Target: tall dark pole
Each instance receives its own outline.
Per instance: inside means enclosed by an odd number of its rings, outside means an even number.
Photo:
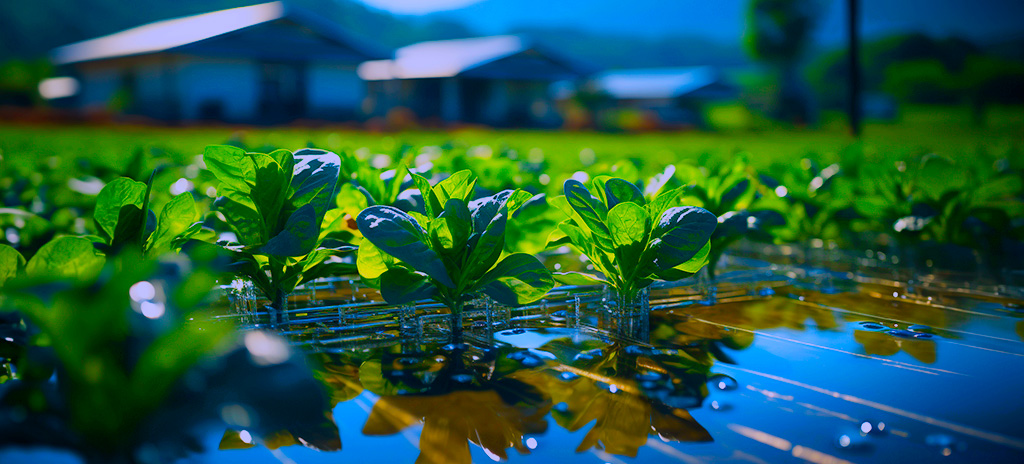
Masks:
[[[848,10],[848,83],[848,98],[849,118],[851,135],[859,138],[861,134],[862,117],[861,88],[859,29],[859,0],[847,0]]]

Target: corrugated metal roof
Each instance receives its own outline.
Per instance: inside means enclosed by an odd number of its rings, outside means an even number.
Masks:
[[[600,89],[617,99],[643,99],[676,98],[717,82],[720,78],[719,74],[713,67],[705,66],[698,67],[636,69],[607,71],[594,76],[594,81]]]
[[[308,25],[322,35],[347,46],[369,58],[377,58],[385,55],[349,36],[332,24],[310,13],[294,8],[279,1],[224,10],[155,22],[105,36],[56,48],[51,55],[54,63],[58,65],[168,51],[258,25],[286,18]]]
[[[529,49],[523,38],[511,35],[486,37],[423,42],[400,48],[396,51],[394,59],[371,61],[361,64],[358,71],[361,78],[367,80],[375,80],[452,77],[479,66]]]

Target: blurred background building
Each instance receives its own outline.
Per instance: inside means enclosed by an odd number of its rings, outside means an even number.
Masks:
[[[991,105],[1024,104],[1024,4],[1018,0],[936,1],[834,0],[725,0],[717,2],[634,0],[627,6],[613,0],[295,0],[258,4],[251,0],[152,0],[129,5],[113,0],[73,2],[43,1],[0,3],[0,116],[143,121],[155,123],[352,123],[384,128],[435,127],[465,124],[501,127],[554,127],[623,130],[742,127],[770,122],[804,126],[826,124],[851,112],[850,6],[860,5],[856,32],[861,93],[856,93],[857,108],[872,120],[897,121],[904,105],[951,105],[965,108],[980,125]]]

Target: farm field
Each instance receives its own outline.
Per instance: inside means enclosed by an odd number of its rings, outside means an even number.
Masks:
[[[775,162],[791,162],[809,155],[819,156],[824,161],[836,161],[839,152],[854,143],[842,122],[826,123],[819,129],[807,130],[772,127],[715,132],[688,132],[621,134],[588,132],[514,131],[467,129],[454,132],[418,131],[391,133],[371,133],[342,128],[259,128],[237,127],[167,128],[148,126],[66,126],[0,125],[0,147],[8,163],[43,155],[74,158],[84,157],[115,166],[125,164],[132,151],[145,147],[158,147],[181,162],[199,153],[204,146],[239,138],[251,147],[316,147],[336,151],[353,151],[364,147],[372,153],[392,153],[405,143],[415,147],[453,143],[465,147],[484,145],[496,150],[504,146],[516,149],[525,158],[533,147],[541,149],[547,161],[557,170],[581,169],[579,152],[592,149],[598,162],[607,162],[627,157],[642,158],[650,175],[663,164],[698,159],[704,153],[723,158],[738,152],[748,152],[755,167],[765,167]],[[863,143],[871,157],[896,159],[931,151],[953,157],[973,157],[981,150],[996,154],[1019,149],[1024,142],[1024,109],[1016,107],[995,107],[991,111],[985,128],[972,127],[967,110],[959,108],[918,106],[907,109],[899,123],[868,123],[863,138]]]
[[[717,461],[847,463],[918,459],[957,462],[1017,462],[1024,454],[1024,436],[1017,424],[1024,349],[1024,110],[993,107],[984,128],[973,127],[965,110],[914,106],[895,124],[871,123],[856,143],[836,121],[814,130],[772,127],[714,132],[611,133],[482,130],[375,133],[343,128],[171,127],[7,124],[0,126],[0,431],[0,462],[488,462],[696,462]]]

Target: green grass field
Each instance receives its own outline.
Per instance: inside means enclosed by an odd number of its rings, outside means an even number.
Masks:
[[[6,162],[32,162],[42,157],[85,157],[117,168],[124,164],[133,152],[144,147],[158,148],[180,162],[200,153],[205,146],[240,138],[250,147],[296,148],[310,146],[337,151],[353,151],[364,147],[372,153],[392,153],[403,144],[417,146],[452,144],[464,147],[485,145],[497,150],[506,145],[526,157],[532,149],[540,149],[552,169],[570,172],[582,167],[580,153],[588,149],[593,151],[597,162],[611,162],[627,157],[643,160],[645,171],[653,172],[665,164],[697,158],[706,153],[715,156],[727,156],[739,152],[747,152],[753,165],[759,168],[777,162],[791,162],[810,155],[825,161],[836,160],[839,152],[855,143],[838,117],[826,117],[820,127],[813,130],[763,126],[708,132],[603,133],[592,132],[524,131],[469,129],[450,132],[422,131],[395,133],[375,133],[343,128],[280,127],[276,128],[240,127],[195,127],[48,125],[0,125],[0,149]],[[976,156],[981,149],[994,155],[1012,154],[1024,147],[1024,108],[993,108],[989,114],[987,127],[973,127],[966,109],[946,107],[918,107],[905,110],[897,123],[868,123],[861,141],[868,159],[893,159],[932,151],[955,158]]]

